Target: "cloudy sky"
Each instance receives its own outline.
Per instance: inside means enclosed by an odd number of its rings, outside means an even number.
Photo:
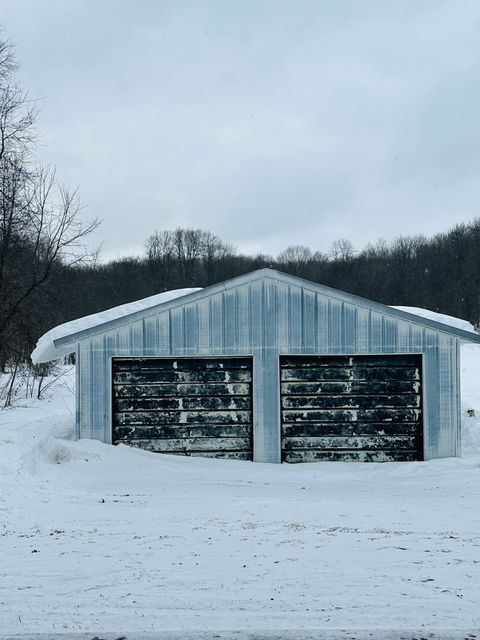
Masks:
[[[41,101],[42,159],[55,165],[63,182],[80,188],[84,217],[100,216],[104,222],[91,242],[102,243],[104,258],[142,253],[143,241],[155,230],[186,226],[208,229],[244,251],[276,254],[291,244],[304,244],[325,252],[336,238],[349,238],[357,248],[381,237],[390,239],[402,234],[432,234],[480,215],[480,3],[476,0],[323,0],[309,1],[215,0],[1,0],[0,24],[15,45],[21,65],[19,79]]]

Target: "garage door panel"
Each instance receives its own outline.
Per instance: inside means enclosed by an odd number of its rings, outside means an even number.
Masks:
[[[306,451],[284,451],[283,461],[289,463],[302,463],[326,461],[359,462],[377,462],[414,461],[419,459],[416,451],[394,450],[377,451],[351,450],[345,451],[339,450],[310,450]]]
[[[222,396],[227,396],[229,397],[239,395],[250,397],[251,388],[249,383],[209,383],[208,385],[199,383],[188,384],[188,383],[165,383],[160,386],[157,384],[116,384],[114,387],[114,397],[122,398],[133,397],[137,398],[144,397],[156,397],[160,396],[164,397],[173,396],[177,397]]]
[[[345,437],[354,436],[387,435],[414,435],[418,433],[418,423],[364,423],[358,422],[354,423],[332,423],[324,422],[322,423],[303,423],[299,424],[295,423],[283,425],[283,433],[285,437],[334,436],[341,436]]]
[[[117,426],[115,432],[117,441],[125,440],[146,439],[171,438],[218,437],[251,437],[251,425],[245,424],[223,426],[219,425],[188,425],[161,426],[135,425]]]
[[[419,380],[419,372],[417,368],[413,367],[400,367],[396,368],[380,367],[352,367],[315,367],[301,368],[297,367],[282,370],[281,379],[287,381],[317,381],[321,380],[350,381],[362,381],[399,380],[397,381]]]
[[[281,358],[282,460],[289,462],[305,462],[317,460],[342,460],[376,461],[422,459],[422,434],[421,359],[419,355],[404,355],[320,356],[290,356]]]
[[[387,395],[358,395],[345,394],[341,395],[314,395],[292,396],[282,396],[282,408],[352,408],[367,409],[371,407],[373,402],[376,407],[383,408],[397,408],[402,407],[411,408],[420,407],[420,396],[415,394]]]
[[[283,421],[287,423],[292,422],[320,422],[324,421],[337,422],[376,422],[380,421],[391,422],[414,422],[418,420],[420,412],[415,409],[400,409],[378,408],[379,409],[361,410],[352,409],[350,410],[319,410],[305,411],[283,410]]]
[[[281,391],[282,395],[304,395],[327,394],[354,394],[363,395],[367,393],[372,393],[381,395],[386,394],[409,394],[413,393],[418,394],[420,391],[420,381],[407,381],[395,380],[393,381],[359,381],[311,382],[283,382],[281,385]]]
[[[242,459],[252,459],[252,413],[251,392],[252,366],[250,358],[160,358],[142,359],[113,359],[112,373],[113,383],[113,443],[123,443],[162,453],[176,453],[186,455],[204,455]]]
[[[251,365],[246,358],[229,359],[217,358],[186,357],[184,358],[170,358],[166,359],[146,358],[116,359],[115,364],[115,372],[151,371],[155,372],[162,371],[169,371],[173,370],[188,373],[194,371],[206,372],[211,371],[224,371],[241,370],[250,376],[251,374]]]
[[[249,461],[253,460],[252,459],[252,454],[247,451],[196,451],[182,452],[172,451],[168,453],[171,455],[182,455],[190,457],[201,457],[205,458],[226,459]],[[159,451],[154,451],[158,453],[164,453]]]
[[[115,412],[116,424],[120,425],[131,424],[147,424],[151,425],[162,424],[192,424],[196,423],[209,424],[235,424],[240,423],[249,424],[251,421],[251,414],[247,411],[172,411],[160,410],[158,411],[147,411]]]
[[[306,356],[302,359],[298,356],[282,356],[282,364],[284,368],[295,368],[299,369],[314,368],[359,367],[374,368],[382,367],[391,368],[392,362],[392,355],[385,355],[379,354],[375,355],[373,361],[371,354],[355,355],[319,356],[325,359],[320,361],[318,356]],[[395,367],[399,368],[403,367],[412,368],[412,354],[395,354]]]
[[[364,437],[341,437],[337,436],[327,437],[302,437],[298,438],[290,437],[285,443],[285,450],[319,449],[328,450],[344,449],[381,450],[390,449],[388,448],[415,450],[418,445],[418,439],[415,435],[389,436],[368,435]]]
[[[186,397],[176,398],[172,397],[124,398],[117,399],[115,403],[116,412],[136,412],[154,410],[162,410],[167,409],[179,411],[184,410],[239,410],[248,411],[251,407],[250,397],[206,396],[196,397]]]
[[[142,439],[129,442],[145,442],[149,444],[155,451],[169,453],[172,451],[180,452],[209,451],[237,451],[247,449],[249,445],[249,438],[221,438],[199,437],[197,438],[183,438],[173,439],[169,438],[153,439]],[[130,441],[124,440],[125,444]]]
[[[170,370],[159,370],[147,369],[149,370],[127,371],[119,371],[114,374],[114,383],[123,383],[138,384],[147,383],[154,384],[163,382],[178,383],[203,383],[218,382],[222,383],[235,382],[243,382],[251,380],[250,372],[243,369],[232,370],[228,371],[222,370],[217,370],[205,371],[199,370],[185,371],[172,369]]]
[[[150,452],[193,457],[224,458],[242,460],[251,460],[251,453],[246,449],[241,449],[218,447],[215,442],[210,442],[207,438],[204,447],[199,447],[195,442],[186,447],[180,442],[176,448],[169,446],[170,441],[166,440],[144,439],[139,440],[123,441],[118,443],[136,447]]]

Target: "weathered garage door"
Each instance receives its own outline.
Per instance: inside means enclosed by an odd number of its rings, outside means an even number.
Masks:
[[[220,458],[252,459],[252,418],[251,395],[252,367],[250,358],[161,358],[118,358],[113,360],[113,442],[127,444],[156,452]]]
[[[305,462],[323,460],[378,461],[403,461],[423,459],[421,404],[421,355],[363,356],[306,356],[281,358],[282,458],[284,462]]]

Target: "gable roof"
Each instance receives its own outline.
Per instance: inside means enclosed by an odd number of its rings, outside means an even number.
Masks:
[[[309,290],[334,299],[379,312],[386,315],[457,337],[466,342],[480,343],[480,335],[463,329],[377,302],[269,268],[263,268],[202,289],[181,289],[167,292],[111,309],[66,323],[49,331],[40,338],[31,357],[34,363],[48,361],[68,354],[75,350],[78,341],[91,336],[156,314],[214,294],[226,290],[233,289],[247,283],[261,279],[271,279]]]
[[[61,339],[87,332],[115,321],[130,317],[142,311],[157,307],[167,302],[199,290],[198,288],[172,290],[154,295],[146,298],[121,305],[67,322],[52,328],[39,339],[31,357],[33,363],[45,362],[73,352],[69,345],[70,339],[65,344],[65,349],[61,349],[58,343]]]

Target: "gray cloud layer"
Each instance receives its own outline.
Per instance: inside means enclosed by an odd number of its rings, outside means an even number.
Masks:
[[[103,241],[106,256],[140,252],[144,239],[154,230],[188,225],[208,229],[244,250],[276,253],[295,242],[325,251],[336,237],[348,237],[358,247],[381,236],[391,238],[400,234],[433,233],[480,214],[480,3],[473,1],[405,1],[189,2],[54,0],[2,0],[1,24],[14,42],[22,65],[20,77],[34,95],[44,97],[40,129],[43,135],[42,156],[55,164],[65,182],[80,186],[86,216],[98,215],[105,220],[94,241]]]

